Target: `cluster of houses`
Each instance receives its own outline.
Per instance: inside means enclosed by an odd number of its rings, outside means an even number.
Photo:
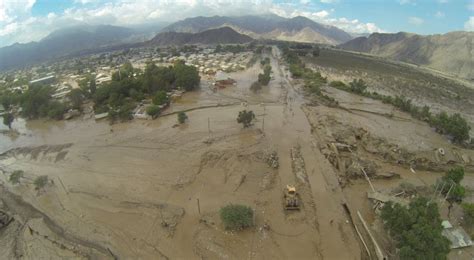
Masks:
[[[145,48],[143,49],[138,49],[125,53],[118,51],[99,54],[94,54],[78,59],[62,60],[46,68],[50,71],[56,71],[56,74],[51,72],[45,75],[37,72],[38,68],[46,69],[44,66],[34,67],[24,71],[20,71],[15,75],[20,77],[25,73],[33,77],[29,84],[17,85],[14,90],[25,91],[29,86],[32,87],[47,84],[54,88],[55,92],[52,97],[59,100],[64,100],[73,88],[79,88],[79,82],[84,79],[86,74],[94,75],[96,81],[97,87],[112,80],[112,75],[117,68],[126,61],[130,60],[135,68],[144,70],[148,61],[152,60],[159,66],[168,66],[173,64],[179,60],[184,60],[186,65],[195,66],[202,76],[207,76],[214,81],[215,89],[235,85],[235,81],[229,77],[227,73],[242,70],[246,67],[253,55],[253,52],[242,52],[238,53],[222,52],[216,53],[213,48],[202,48],[180,53],[178,56],[172,56],[167,52],[160,52]],[[134,118],[149,118],[146,114],[146,104],[140,104],[134,111]],[[184,93],[177,91],[168,94],[172,100],[180,97]],[[98,119],[108,116],[105,114],[95,116]],[[57,68],[61,68],[58,73]]]

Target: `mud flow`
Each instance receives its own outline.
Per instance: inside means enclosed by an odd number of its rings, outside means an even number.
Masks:
[[[474,152],[452,145],[427,125],[417,121],[385,104],[329,88],[323,91],[339,101],[341,107],[329,107],[306,96],[301,83],[291,78],[278,49],[274,47],[261,58],[269,57],[272,68],[272,81],[256,93],[249,88],[262,70],[259,62],[243,71],[228,73],[237,83],[224,89],[213,90],[213,79],[203,77],[200,90],[185,94],[155,120],[136,120],[111,125],[107,122],[84,118],[58,122],[44,121],[15,121],[13,126],[17,133],[0,135],[0,259],[350,259],[375,259],[376,249],[356,214],[359,210],[383,251],[390,252],[393,248],[366,195],[370,187],[360,169],[364,169],[376,189],[391,192],[406,182],[415,187],[432,185],[453,163],[466,166],[466,185],[474,189]],[[249,205],[255,212],[254,226],[238,233],[225,230],[219,216],[219,209],[231,203]],[[299,210],[285,210],[284,188],[291,184],[298,190]],[[257,118],[251,127],[243,129],[236,121],[239,110],[253,110]],[[14,171],[23,171],[20,184],[12,184],[8,179]],[[189,118],[188,123],[177,125],[176,113],[185,111]],[[47,175],[47,182],[38,189],[35,178]],[[326,69],[325,73],[335,78],[340,74],[336,72]],[[440,156],[438,148],[443,148],[444,154]],[[412,194],[406,188],[404,197]]]

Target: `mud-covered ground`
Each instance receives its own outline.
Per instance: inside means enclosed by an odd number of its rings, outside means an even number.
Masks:
[[[322,49],[319,57],[312,58],[309,57],[304,59],[308,66],[316,68],[331,81],[338,80],[349,82],[355,79],[362,79],[368,83],[369,91],[376,91],[382,94],[391,95],[402,95],[413,100],[415,104],[422,106],[426,105],[430,106],[433,111],[438,111],[443,110],[449,113],[462,113],[470,122],[474,129],[474,83],[463,81],[459,79],[439,74],[433,71],[418,66],[393,62],[380,58],[332,49]]]
[[[28,122],[26,126],[14,125],[20,132],[16,137],[2,136],[1,177],[4,197],[2,210],[14,218],[1,234],[3,243],[0,254],[8,258],[66,257],[89,258],[117,257],[154,259],[158,258],[185,259],[213,258],[250,259],[358,259],[363,257],[363,253],[342,206],[344,199],[330,164],[316,147],[311,134],[311,128],[301,108],[304,100],[289,84],[288,77],[278,63],[278,52],[274,50],[272,61],[274,80],[258,94],[250,92],[249,87],[261,71],[259,63],[249,70],[231,75],[237,80],[237,86],[215,92],[209,88],[209,83],[203,82],[201,91],[187,94],[167,112],[171,114],[152,121],[136,121],[110,126],[106,123],[82,119],[70,122]],[[230,232],[223,229],[218,214],[219,208],[230,203],[247,204],[256,210],[255,227],[242,232]],[[289,183],[297,186],[303,203],[302,210],[297,212],[284,212],[283,207],[283,188]],[[257,116],[255,126],[244,130],[236,121],[238,112],[244,109],[253,110]],[[35,191],[31,180],[40,175],[48,175],[51,183],[39,191]],[[9,173],[22,169],[26,174],[18,186],[6,182]],[[175,111],[188,110],[189,122],[177,128]],[[266,160],[272,152],[278,152],[279,166],[276,170]]]
[[[280,53],[275,48],[270,55],[273,72],[271,84],[255,94],[248,89],[261,70],[259,63],[247,70],[230,74],[238,85],[214,91],[205,79],[199,91],[187,93],[157,120],[136,120],[126,123],[111,125],[104,121],[96,122],[87,117],[68,122],[16,121],[13,126],[19,132],[0,136],[1,198],[0,211],[12,217],[0,231],[0,258],[51,259],[75,258],[172,259],[369,259],[364,242],[373,258],[376,252],[356,213],[360,210],[385,252],[393,251],[367,198],[369,186],[361,174],[360,167],[367,170],[377,190],[389,190],[406,181],[418,186],[431,185],[453,162],[467,166],[466,183],[473,190],[474,182],[472,172],[474,153],[453,146],[423,123],[380,103],[327,88],[326,92],[340,102],[340,108],[327,107],[304,96],[298,82],[291,80],[285,67],[281,64]],[[255,210],[255,226],[239,233],[223,230],[218,210],[229,203],[247,204]],[[288,184],[296,185],[303,205],[300,211],[286,212],[283,208],[283,188]],[[236,121],[238,111],[253,110],[258,118],[251,128],[243,129]],[[6,180],[15,169],[25,172],[20,184],[13,185]],[[43,188],[35,191],[33,181],[39,175],[48,175],[50,182]],[[189,122],[177,126],[177,111],[187,111]],[[278,156],[278,169],[269,159],[275,152]],[[441,146],[446,152],[443,157],[435,153]],[[390,118],[384,115],[389,110],[395,115]],[[468,256],[473,252],[463,251],[461,256]]]

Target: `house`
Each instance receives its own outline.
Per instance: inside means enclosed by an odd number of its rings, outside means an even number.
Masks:
[[[232,85],[236,84],[236,81],[228,76],[227,73],[220,71],[216,72],[215,81],[214,85],[218,88],[224,88],[228,86],[232,86]]]
[[[443,228],[442,233],[447,239],[451,241],[451,249],[452,249],[467,247],[474,245],[468,234],[460,227],[453,227],[451,223],[447,220],[443,220],[442,223]]]
[[[34,80],[33,80],[29,82],[30,86],[44,84],[49,84],[54,82],[55,80],[55,76],[53,75],[49,76],[48,76]]]

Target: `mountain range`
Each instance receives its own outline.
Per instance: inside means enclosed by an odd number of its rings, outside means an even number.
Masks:
[[[452,32],[440,35],[430,35],[426,36],[402,32],[393,34],[389,33],[375,33],[368,36],[355,38],[344,31],[333,26],[320,24],[305,17],[284,18],[273,14],[265,15],[251,15],[234,17],[220,16],[188,18],[163,27],[163,24],[155,24],[139,25],[129,28],[108,25],[90,26],[78,26],[66,28],[55,31],[40,41],[23,44],[16,44],[0,48],[0,70],[6,70],[53,59],[61,57],[124,48],[154,45],[215,44],[232,44],[249,42],[253,40],[266,39],[327,44],[334,45],[346,50],[367,53],[391,59],[425,66],[468,79],[474,79],[474,32]]]
[[[196,33],[215,28],[224,27],[230,27],[239,33],[247,35],[255,39],[267,39],[329,44],[333,45],[345,42],[353,38],[350,34],[334,26],[324,25],[302,16],[298,16],[293,18],[285,18],[272,14],[267,15],[252,15],[233,17],[221,16],[188,18],[165,27],[162,31],[177,32]]]
[[[375,33],[367,37],[360,37],[339,45],[342,49],[359,52],[363,52],[391,59],[415,64],[424,66],[441,71],[450,73],[462,78],[474,80],[474,32],[465,32],[460,31],[443,34],[431,35],[426,36],[402,32],[393,34],[387,33]]]
[[[0,70],[13,68],[44,61],[60,57],[84,50],[94,48],[98,48],[114,44],[127,42],[127,39],[131,39],[135,35],[132,29],[122,27],[107,25],[100,25],[98,26],[77,26],[56,30],[44,38],[37,42],[32,42],[24,44],[17,43],[6,47],[0,48]]]

